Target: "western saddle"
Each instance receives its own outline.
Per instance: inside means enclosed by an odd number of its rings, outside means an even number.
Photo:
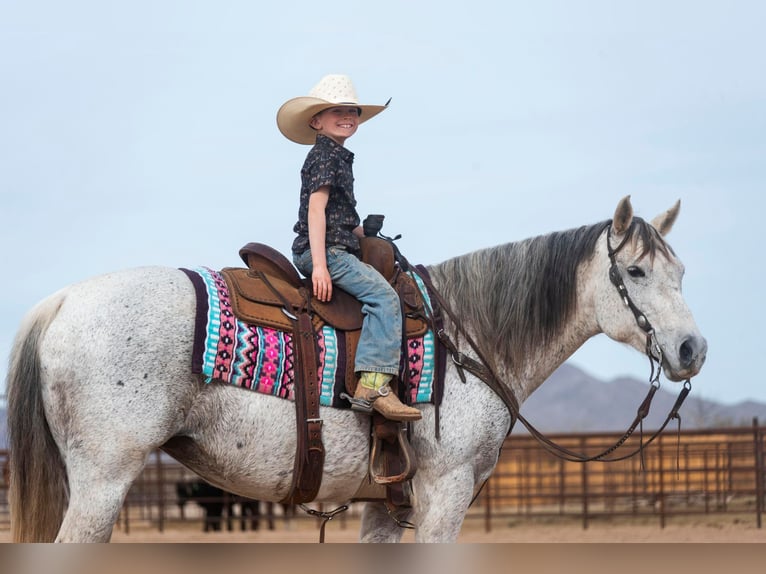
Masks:
[[[325,324],[345,332],[347,354],[345,380],[346,394],[353,396],[357,382],[353,360],[363,321],[360,302],[345,291],[334,287],[331,302],[321,302],[313,297],[310,279],[303,279],[289,260],[275,249],[260,243],[248,243],[238,253],[248,268],[225,268],[221,272],[228,285],[234,314],[242,321],[292,333],[297,361],[295,396],[297,431],[297,445],[292,487],[283,502],[299,504],[314,500],[321,484],[325,451],[322,441],[322,421],[319,414],[319,395],[317,333]],[[404,484],[411,479],[417,468],[414,452],[408,442],[406,424],[387,420],[375,412],[372,423],[372,446],[369,465],[370,476],[376,484],[386,485],[386,501],[396,506],[408,505]],[[413,278],[397,263],[392,242],[378,237],[365,237],[360,240],[363,260],[379,271],[391,284],[400,296],[403,320],[403,348],[408,338],[422,336],[430,326],[429,316],[422,296]],[[407,377],[406,367],[403,376]]]

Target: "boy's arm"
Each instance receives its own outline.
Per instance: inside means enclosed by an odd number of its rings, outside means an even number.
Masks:
[[[326,208],[329,198],[329,186],[322,186],[310,195],[308,209],[308,233],[313,265],[312,280],[314,295],[321,301],[330,301],[332,294],[332,283],[327,266],[326,257]]]

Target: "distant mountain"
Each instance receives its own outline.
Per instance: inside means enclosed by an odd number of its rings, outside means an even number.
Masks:
[[[539,431],[548,433],[625,431],[634,419],[638,407],[648,392],[649,384],[630,378],[618,378],[606,383],[569,364],[564,364],[522,405],[521,412]],[[681,408],[682,430],[743,426],[750,426],[754,417],[758,417],[761,424],[766,424],[766,404],[752,401],[748,401],[733,405],[726,405],[695,397],[693,388]],[[662,385],[654,397],[650,412],[644,422],[644,430],[655,430],[661,425],[677,398],[681,385],[663,380]],[[0,404],[0,449],[5,449],[7,444],[6,417],[6,407]],[[521,425],[517,425],[515,433],[525,432]]]
[[[522,406],[521,414],[541,432],[598,432],[625,431],[635,418],[637,410],[649,390],[649,384],[632,378],[618,378],[605,383],[568,364],[564,364],[542,385],[538,388]],[[693,388],[680,409],[682,430],[743,426],[750,426],[754,417],[758,417],[761,424],[766,424],[766,404],[748,401],[733,405],[726,405],[695,397]],[[644,421],[644,430],[659,428],[674,405],[682,386],[663,379],[661,386],[654,396],[649,414]],[[521,426],[513,432],[523,431]],[[673,429],[677,424],[672,420]]]

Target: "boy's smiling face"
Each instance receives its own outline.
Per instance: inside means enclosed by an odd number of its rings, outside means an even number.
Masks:
[[[359,124],[359,109],[354,106],[338,106],[324,110],[313,117],[309,124],[318,132],[333,139],[338,144],[343,145],[346,139],[355,133]]]

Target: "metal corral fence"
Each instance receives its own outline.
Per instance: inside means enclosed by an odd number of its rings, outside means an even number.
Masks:
[[[509,521],[538,518],[580,520],[585,529],[591,520],[616,517],[656,519],[661,528],[671,517],[727,513],[750,516],[760,529],[764,510],[766,428],[754,421],[752,427],[734,428],[676,433],[667,430],[639,455],[617,462],[576,463],[560,460],[549,453],[531,436],[514,434],[505,441],[497,468],[467,513],[466,521],[482,521],[487,531]],[[127,532],[133,527],[164,529],[177,525],[195,523],[203,529],[231,528],[252,529],[259,518],[257,514],[241,517],[247,506],[243,500],[204,492],[183,504],[182,488],[196,481],[196,475],[164,454],[155,452],[128,495],[117,527]],[[616,434],[550,434],[550,439],[571,450],[590,455],[603,451],[617,440]],[[287,528],[292,520],[318,520],[314,516],[277,505],[260,504],[260,528]],[[7,499],[7,482],[5,478],[0,484],[0,531],[11,527]],[[612,457],[632,451],[641,443],[637,432]],[[361,507],[351,504],[350,512],[337,516],[343,528],[348,517],[359,517]],[[218,516],[207,516],[203,506],[212,504]],[[8,452],[0,451],[0,463],[5,467]],[[316,510],[332,510],[332,506],[309,505]],[[230,515],[220,506],[234,511]]]
[[[755,524],[760,528],[765,507],[766,470],[764,461],[766,428],[754,421],[752,427],[683,432],[679,434],[667,430],[640,454],[619,462],[568,462],[549,454],[534,438],[527,435],[512,436],[506,440],[498,466],[473,506],[483,509],[487,531],[499,519],[526,517],[564,517],[581,519],[584,529],[592,519],[608,517],[654,517],[662,528],[670,517],[728,513],[751,515]],[[608,449],[619,438],[613,434],[566,434],[547,437],[568,449],[591,456]],[[642,440],[637,431],[611,458],[635,450]],[[470,514],[477,519],[475,507]],[[644,432],[643,440],[651,434]]]

